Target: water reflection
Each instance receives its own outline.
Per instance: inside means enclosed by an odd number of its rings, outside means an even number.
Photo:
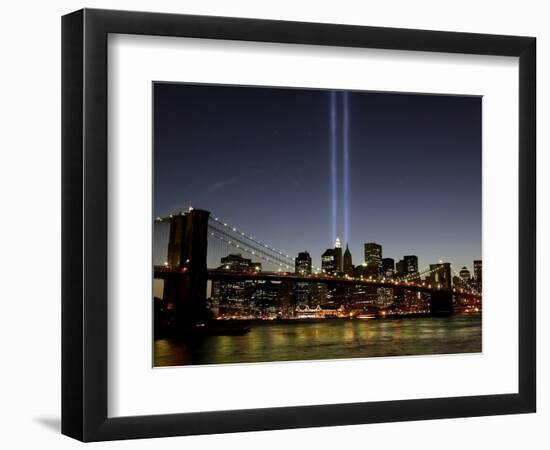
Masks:
[[[251,332],[242,336],[207,336],[191,338],[183,342],[161,339],[155,341],[154,350],[154,366],[168,366],[198,364],[215,364],[347,358],[387,356],[441,354],[450,353],[472,353],[481,351],[481,315],[469,315],[438,318],[392,319],[363,321],[359,320],[328,320],[317,322],[261,322],[253,323]]]

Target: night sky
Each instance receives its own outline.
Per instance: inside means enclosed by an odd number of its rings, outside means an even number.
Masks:
[[[154,216],[164,216],[189,206],[209,210],[212,214],[292,256],[303,250],[309,250],[315,265],[320,266],[320,255],[328,247],[334,247],[335,234],[339,234],[344,246],[348,241],[355,265],[363,263],[363,242],[377,242],[383,246],[383,256],[397,260],[408,254],[418,255],[420,268],[441,259],[452,263],[456,270],[465,265],[472,270],[472,260],[481,258],[481,97],[473,97],[318,90],[156,83],[154,87]],[[155,258],[160,259],[166,250],[155,241]],[[347,189],[344,174],[346,152],[349,163]]]

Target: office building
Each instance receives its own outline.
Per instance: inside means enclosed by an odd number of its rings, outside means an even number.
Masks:
[[[218,270],[224,270],[234,272],[260,272],[262,269],[262,264],[258,262],[252,262],[252,260],[247,258],[243,258],[241,254],[232,254],[221,258],[221,266],[218,267]]]
[[[460,271],[459,274],[459,276],[465,286],[466,286],[470,283],[471,275],[469,270],[464,266]]]
[[[343,256],[343,273],[346,275],[351,276],[353,273],[353,269],[352,256],[348,245],[346,245],[346,249]]]
[[[334,250],[335,250],[336,266],[336,272],[340,274],[343,273],[343,256],[342,251],[341,242],[338,236],[336,238]]]
[[[306,251],[299,253],[295,260],[295,274],[312,274],[312,260],[310,254]]]
[[[478,292],[482,292],[482,260],[475,260],[473,261],[474,273],[474,280],[475,286]]]
[[[406,270],[405,261],[402,259],[396,263],[396,276],[399,278],[403,278],[407,275]]]
[[[382,261],[382,276],[387,278],[391,278],[394,277],[395,273],[395,266],[394,259],[392,258],[383,258]]]
[[[382,270],[382,246],[378,244],[370,242],[372,243],[364,243],[364,259],[369,276],[377,277],[381,274]]]
[[[322,254],[321,261],[321,268],[323,273],[330,275],[336,275],[337,271],[336,253],[334,248],[329,248]]]
[[[405,270],[408,277],[413,277],[418,274],[418,257],[415,255],[405,255],[403,261],[404,259]]]

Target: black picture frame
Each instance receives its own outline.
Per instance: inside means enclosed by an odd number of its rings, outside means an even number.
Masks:
[[[85,9],[62,17],[62,433],[83,441],[91,441],[341,425],[535,412],[536,406],[536,111],[536,38],[525,37],[264,20]],[[511,56],[519,57],[519,322],[519,384],[517,393],[460,397],[303,406],[109,418],[107,414],[108,387],[107,374],[107,105],[107,37],[109,33],[202,38],[350,47]]]

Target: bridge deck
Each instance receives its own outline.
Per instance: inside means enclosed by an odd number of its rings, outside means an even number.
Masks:
[[[356,285],[390,288],[399,288],[413,291],[429,293],[436,292],[444,292],[447,290],[435,288],[429,285],[411,282],[374,280],[362,278],[350,277],[338,277],[323,275],[302,275],[284,272],[234,272],[212,269],[207,269],[207,277],[209,280],[246,281],[268,281],[283,282],[287,281],[295,283],[300,282],[332,284],[358,286]],[[188,274],[185,270],[181,270],[159,266],[155,266],[154,273],[154,278],[159,279],[167,279],[172,277],[187,276]],[[457,290],[453,289],[453,294],[475,298],[481,298],[481,295]]]

